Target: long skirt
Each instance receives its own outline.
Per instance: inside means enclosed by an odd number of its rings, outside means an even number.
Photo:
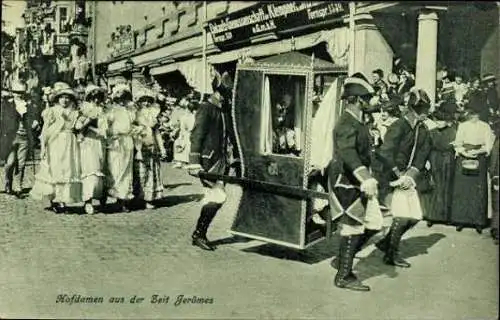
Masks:
[[[445,223],[449,222],[452,203],[453,183],[453,179],[455,171],[455,156],[453,152],[447,151],[433,151],[430,155],[430,160],[432,171],[432,176],[434,183],[434,188],[431,193],[430,199],[428,204],[424,210],[426,220]]]
[[[104,191],[104,174],[103,172],[105,156],[105,151],[103,148],[102,140],[96,137],[89,136],[84,138],[80,145],[81,159],[82,199],[86,201],[93,199],[98,199],[102,198]]]
[[[80,165],[80,152],[78,143],[74,134],[69,131],[62,131],[47,145],[45,154],[40,163],[40,168],[35,178],[35,182],[30,194],[36,200],[48,199],[55,202],[70,203],[82,202],[81,195],[82,193]]]
[[[485,156],[478,156],[479,166],[478,171],[476,175],[464,174],[461,162],[467,158],[459,156],[456,161],[454,178],[453,195],[453,201],[450,222],[455,225],[466,226],[485,227],[487,222],[488,204],[487,161]]]
[[[492,211],[491,224],[491,228],[494,229],[498,230],[499,228],[499,201],[500,203],[499,197],[500,195],[498,190],[492,190]]]
[[[136,198],[144,200],[148,202],[161,199],[163,196],[163,182],[161,176],[161,162],[159,153],[154,149],[144,147],[142,150],[142,159],[136,159],[134,162],[134,174],[135,178],[134,185],[134,195]]]
[[[190,143],[189,134],[187,133],[182,133],[179,138],[175,140],[174,145],[174,161],[182,162],[187,163],[189,162],[189,157],[191,144]]]
[[[107,183],[108,193],[111,197],[123,200],[133,199],[132,189],[133,165],[133,150],[134,146],[132,137],[128,136],[120,136],[109,145],[108,150],[108,154],[107,156],[109,160],[107,165],[108,179]]]

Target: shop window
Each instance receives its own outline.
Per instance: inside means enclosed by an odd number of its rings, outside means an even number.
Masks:
[[[305,119],[306,99],[305,95],[306,81],[305,76],[266,75],[264,83],[261,120],[261,152],[265,154],[273,154],[286,156],[299,157],[302,155],[303,145],[303,133],[305,126]]]
[[[64,33],[68,31],[67,28],[68,12],[68,8],[66,7],[60,7],[59,10],[59,29],[61,33]]]

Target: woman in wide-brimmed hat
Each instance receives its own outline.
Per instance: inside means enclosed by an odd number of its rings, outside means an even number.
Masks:
[[[36,176],[34,186],[30,194],[35,198],[47,198],[51,200],[53,210],[57,213],[65,212],[65,203],[76,203],[81,201],[81,197],[80,150],[74,130],[78,115],[78,111],[74,108],[77,98],[75,93],[67,83],[58,82],[54,85],[53,96],[54,106],[43,111],[42,114],[44,124],[41,136],[41,158],[40,169]]]
[[[108,126],[108,156],[107,171],[109,174],[108,194],[112,197],[116,198],[121,211],[129,211],[129,200],[132,199],[133,161],[134,143],[132,138],[133,132],[133,124],[136,118],[135,110],[129,108],[132,99],[132,95],[128,84],[119,83],[113,88],[111,96],[113,101],[107,112]]]
[[[75,126],[82,136],[80,144],[81,158],[86,160],[81,162],[82,196],[82,200],[85,202],[84,209],[86,213],[90,214],[94,213],[94,208],[92,204],[93,199],[100,199],[102,205],[106,196],[104,193],[104,167],[106,156],[104,147],[107,128],[107,123],[105,114],[103,109],[105,98],[105,89],[92,84],[89,84],[85,90],[83,102],[80,109],[80,116]]]
[[[472,104],[466,110],[466,121],[459,124],[455,140],[453,144],[455,148],[456,156],[453,197],[453,201],[451,213],[451,222],[456,225],[458,231],[465,227],[475,227],[479,233],[486,226],[488,210],[487,167],[487,158],[491,151],[494,140],[494,134],[487,122],[480,120],[480,116],[484,109],[484,105]]]
[[[137,110],[137,116],[136,123],[138,127],[137,135],[135,137],[136,155],[134,163],[135,176],[134,187],[134,194],[137,199],[144,202],[147,209],[154,209],[153,201],[163,198],[163,184],[161,176],[161,159],[166,158],[166,153],[161,135],[159,130],[158,117],[160,113],[160,107],[155,103],[156,95],[152,90],[144,89],[138,92],[135,98]]]
[[[377,123],[377,127],[380,133],[380,137],[383,142],[388,127],[394,123],[401,115],[399,107],[404,103],[401,97],[397,95],[393,95],[389,101],[384,101],[380,106],[380,118]]]

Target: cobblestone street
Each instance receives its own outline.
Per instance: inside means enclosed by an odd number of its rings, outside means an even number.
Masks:
[[[394,269],[381,263],[382,254],[371,245],[360,252],[355,269],[372,290],[369,294],[341,290],[333,286],[335,271],[330,265],[331,257],[337,253],[337,238],[321,243],[303,252],[288,250],[254,241],[230,237],[229,229],[237,206],[240,189],[235,186],[228,186],[228,202],[214,221],[208,237],[220,244],[215,252],[204,252],[190,245],[190,236],[198,215],[202,190],[196,180],[180,169],[173,169],[167,164],[164,171],[165,200],[161,208],[151,211],[134,211],[130,213],[85,215],[73,214],[57,215],[44,209],[48,204],[26,199],[20,200],[0,194],[0,317],[5,318],[185,318],[264,318],[295,319],[299,318],[356,319],[498,319],[498,247],[494,245],[486,229],[481,236],[470,228],[458,233],[451,227],[437,225],[429,228],[422,222],[407,235],[402,244],[402,253],[413,265],[411,269]],[[103,297],[104,303],[56,303],[57,296],[63,294]],[[205,304],[187,303],[175,306],[177,295],[188,297],[208,298]],[[145,298],[142,303],[129,303],[134,295]],[[124,303],[109,303],[111,297],[124,298]],[[151,303],[153,294],[163,302],[169,297],[168,303]]]

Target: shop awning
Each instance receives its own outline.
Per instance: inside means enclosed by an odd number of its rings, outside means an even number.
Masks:
[[[187,83],[198,91],[204,93],[212,93],[205,86],[209,87],[208,85],[210,82],[210,73],[208,70],[205,74],[207,78],[206,82],[203,81],[204,69],[203,63],[202,59],[194,59],[182,62],[174,63],[168,65],[152,68],[151,68],[150,72],[151,76],[168,73],[178,71],[185,77]]]
[[[207,79],[204,86],[203,75],[203,62],[201,58],[197,58],[182,62],[173,63],[157,67],[151,68],[150,75],[157,75],[178,71],[182,73],[190,85],[201,92],[209,93],[212,89],[203,87],[210,87],[210,65],[224,63],[238,60],[242,57],[258,57],[269,56],[287,52],[309,48],[318,45],[319,43],[326,42],[328,52],[337,66],[347,66],[348,40],[348,28],[344,27],[332,30],[322,31],[302,36],[296,38],[283,40],[271,43],[262,44],[212,55],[207,57],[208,69],[206,73]],[[174,52],[170,51],[169,57],[174,57]]]
[[[131,58],[136,66],[141,66],[151,64],[157,61],[171,57],[174,58],[180,56],[185,56],[189,53],[201,51],[202,36],[195,36],[160,48],[155,50],[138,55]],[[125,61],[128,59],[124,59],[111,63],[108,68],[109,72],[117,71],[125,68]]]
[[[322,42],[327,42],[328,46],[328,50],[335,62],[340,58],[346,54],[348,45],[348,29],[344,27],[345,28],[337,28],[333,30],[321,31],[299,37],[287,39],[271,43],[262,44],[230,51],[218,54],[212,55],[206,58],[209,64],[219,64],[237,60],[242,57],[257,57],[268,56],[296,50],[300,50],[316,46]],[[343,64],[339,62],[338,64]]]

